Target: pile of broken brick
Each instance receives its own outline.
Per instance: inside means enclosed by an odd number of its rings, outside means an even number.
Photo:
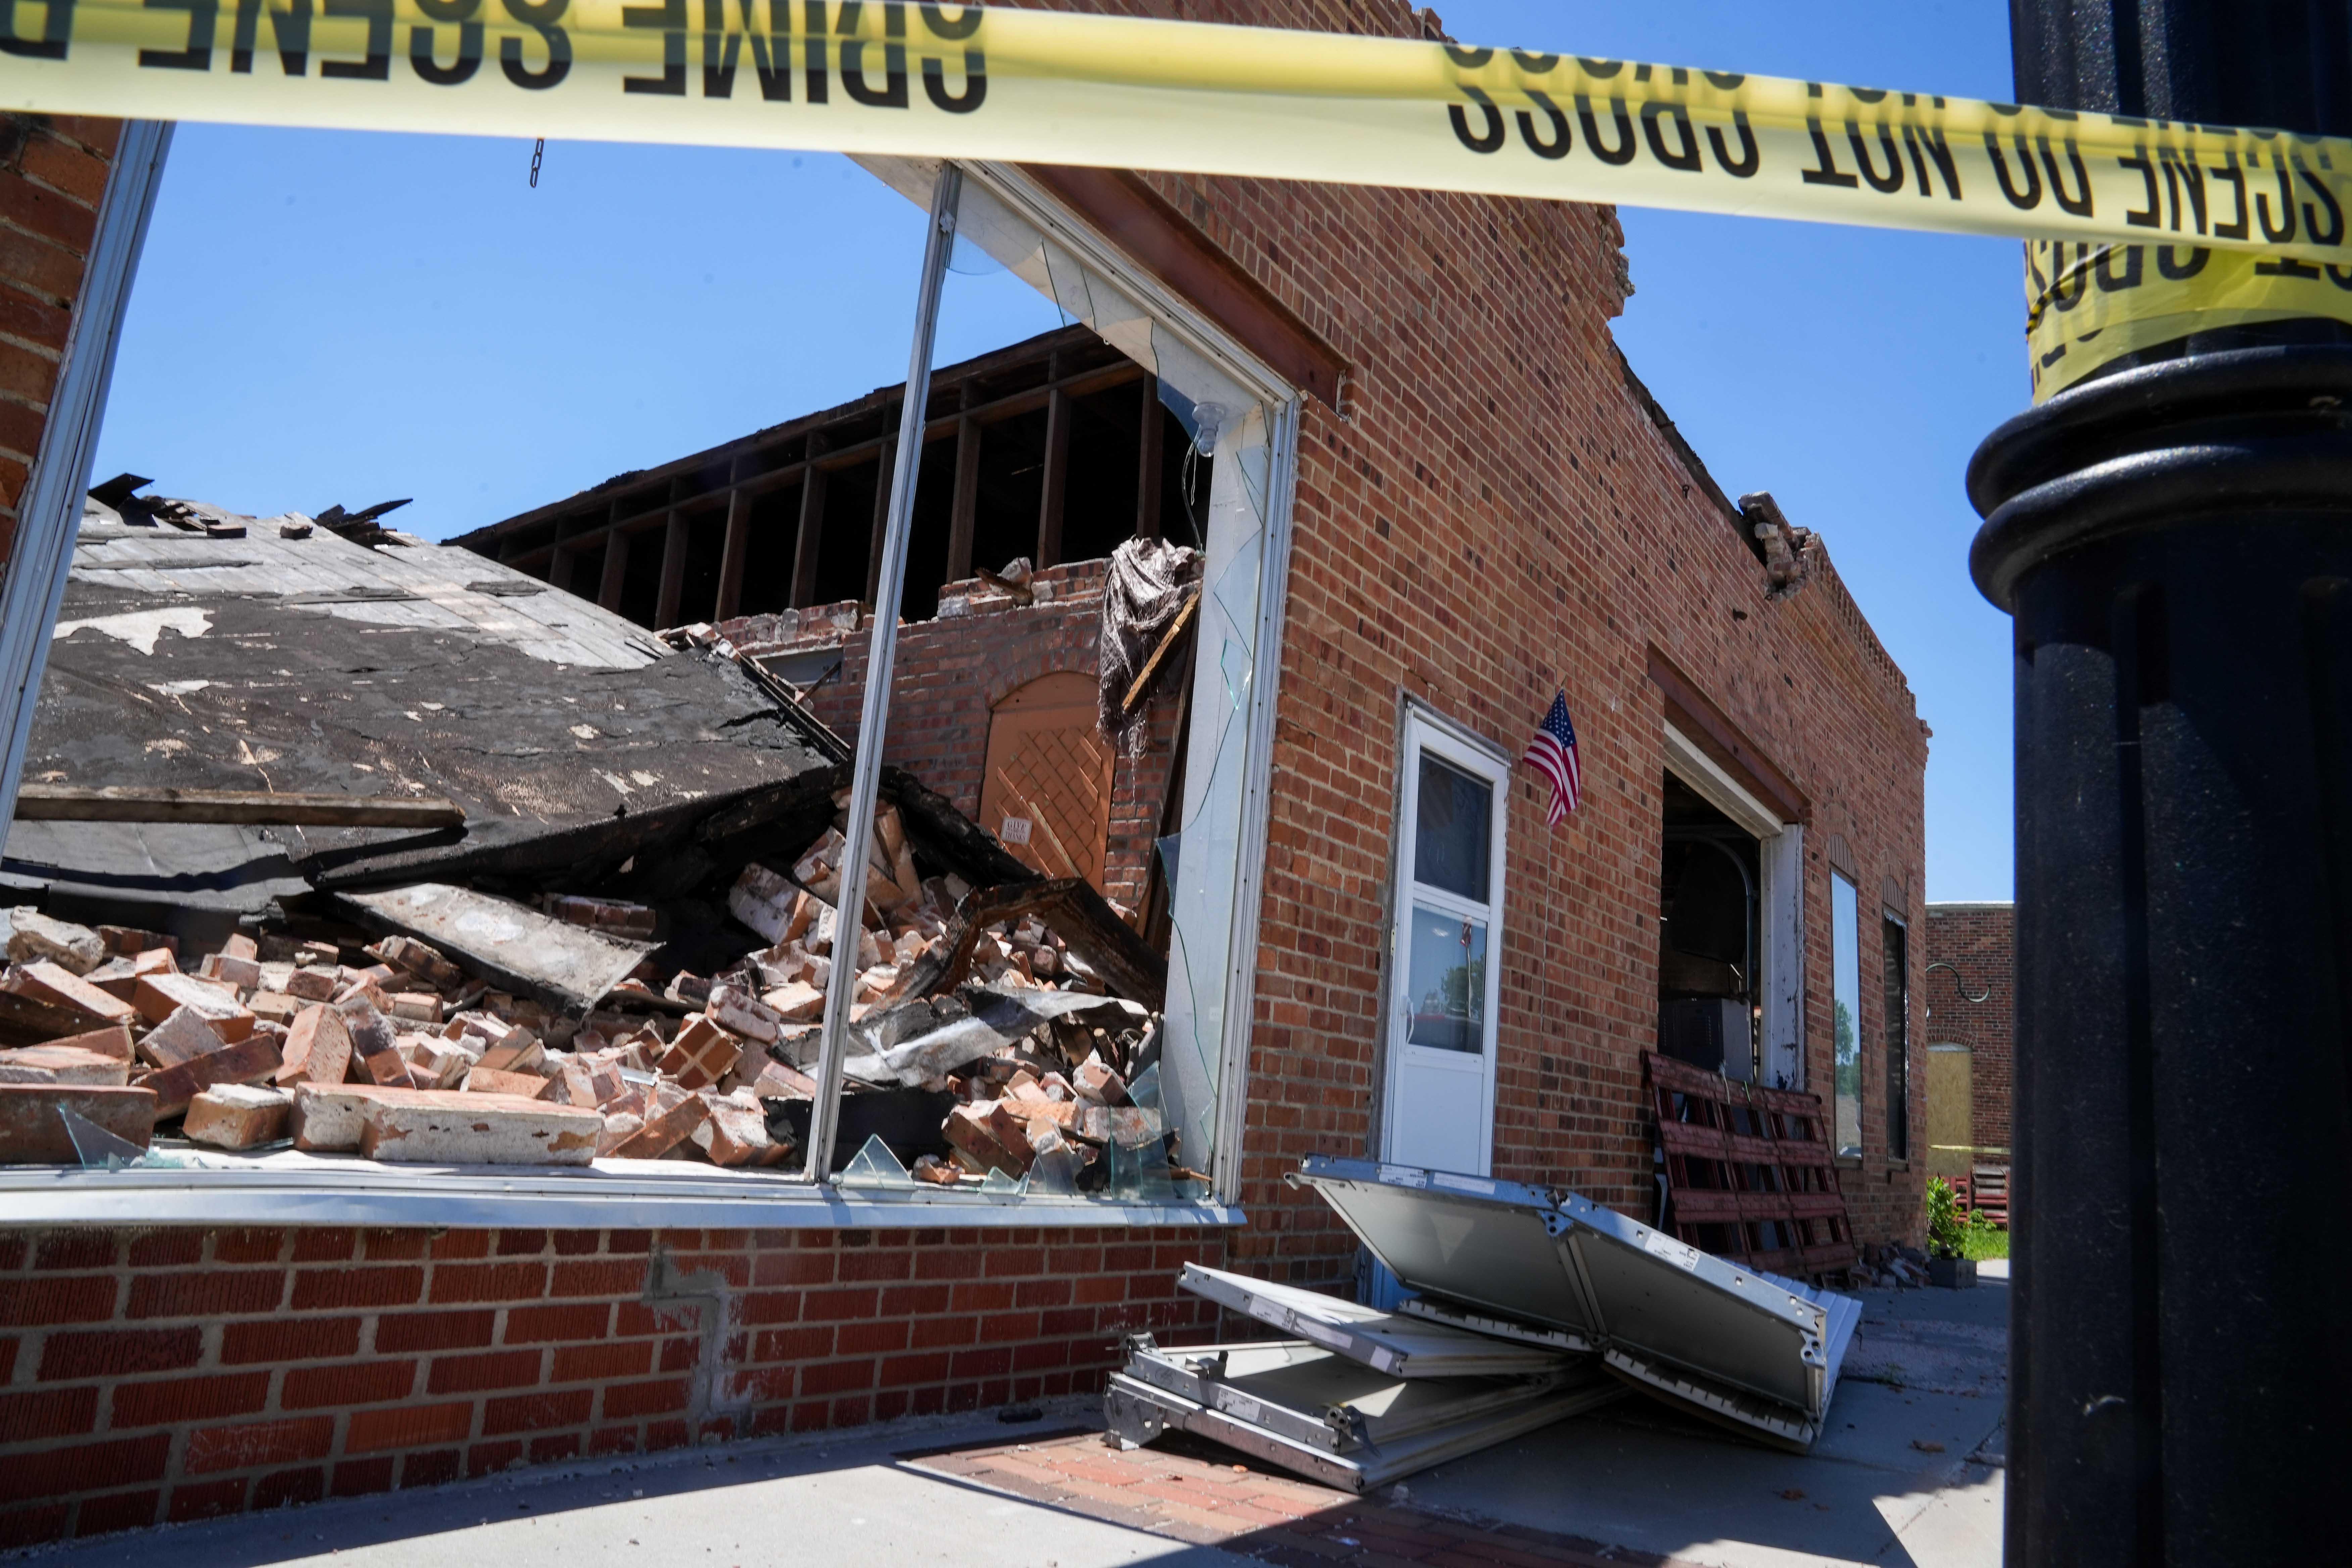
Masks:
[[[1888,1287],[1924,1288],[1931,1283],[1927,1267],[1927,1256],[1923,1250],[1896,1244],[1873,1244],[1863,1246],[1859,1262],[1848,1272],[1852,1283],[1858,1288],[1882,1288]]]
[[[401,1163],[584,1165],[601,1158],[697,1160],[726,1167],[800,1167],[808,1137],[826,998],[837,973],[852,977],[838,1167],[875,1141],[908,1183],[1000,1187],[1042,1167],[1055,1192],[1113,1191],[1113,1169],[1149,1143],[1154,1164],[1184,1176],[1155,1101],[1158,1016],[1118,997],[1015,889],[974,890],[957,877],[918,878],[897,810],[878,813],[865,910],[852,948],[835,931],[845,845],[837,824],[782,873],[753,861],[733,884],[729,912],[767,943],[709,977],[646,963],[583,1010],[516,993],[415,935],[260,927],[233,936],[189,967],[174,937],[121,926],[77,924],[26,908],[1,912],[0,1034],[33,1043],[0,1050],[0,1163],[101,1163],[92,1151],[148,1150],[160,1133],[215,1151],[341,1155]],[[542,895],[542,914],[611,935],[651,940],[663,920],[655,909],[598,898]]]

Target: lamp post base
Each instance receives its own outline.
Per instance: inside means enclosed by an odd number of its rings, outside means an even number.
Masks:
[[[1970,464],[1969,495],[1987,520],[1970,554],[1976,583],[2015,618],[2018,900],[2009,1549],[2011,1563],[2091,1565],[2295,1561],[2334,1533],[2333,1501],[2352,1458],[2352,1250],[2344,1233],[2352,1172],[2352,348],[2314,345],[2244,349],[2149,363],[2073,388],[1995,431]]]

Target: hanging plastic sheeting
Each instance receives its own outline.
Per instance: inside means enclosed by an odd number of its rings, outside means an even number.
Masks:
[[[1416,1298],[1401,1304],[1400,1312],[1486,1332],[1528,1331],[1565,1335],[1599,1351],[1608,1370],[1646,1393],[1774,1446],[1803,1452],[1820,1436],[1862,1307],[1854,1299],[1726,1262],[1581,1197],[1500,1181],[1366,1162],[1310,1158],[1291,1180],[1316,1189]]]
[[[1256,909],[1242,853],[1246,841],[1255,859],[1263,821],[1263,766],[1253,767],[1250,740],[1257,714],[1262,621],[1278,612],[1280,560],[1268,546],[1273,510],[1274,442],[1285,411],[1230,365],[1180,332],[1105,271],[990,190],[981,172],[967,170],[955,218],[959,247],[975,247],[1159,378],[1160,400],[1177,417],[1210,470],[1199,607],[1194,616],[1191,714],[1179,828],[1184,873],[1173,882],[1161,1078],[1168,1120],[1189,1167],[1215,1170],[1230,1019],[1248,994]],[[864,157],[860,163],[911,200],[926,205],[940,164],[929,160]]]
[[[1198,552],[1163,541],[1139,538],[1121,542],[1109,560],[1103,599],[1103,616],[1099,644],[1098,726],[1124,754],[1139,754],[1147,732],[1142,701],[1129,703],[1128,697],[1163,638],[1170,634],[1195,590],[1202,561]],[[1155,676],[1155,685],[1166,682],[1165,672]]]

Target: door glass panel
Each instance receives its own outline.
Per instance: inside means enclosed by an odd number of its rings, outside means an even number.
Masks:
[[[1858,1158],[1861,1152],[1861,1061],[1859,1023],[1860,973],[1856,890],[1853,884],[1835,874],[1832,875],[1833,985],[1832,1005],[1835,1139],[1839,1156]]]
[[[1486,923],[1416,904],[1412,918],[1407,996],[1409,1044],[1465,1053],[1482,1053],[1485,1047],[1484,1013],[1487,939]]]
[[[1415,880],[1480,904],[1488,902],[1489,829],[1492,808],[1493,785],[1424,752],[1420,763],[1414,864]]]

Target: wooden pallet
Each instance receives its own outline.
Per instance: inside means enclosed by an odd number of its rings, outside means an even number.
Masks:
[[[1973,1167],[1960,1197],[1963,1209],[1979,1212],[1997,1228],[2007,1229],[2009,1226],[2009,1167],[2005,1165],[1978,1165]]]
[[[1746,1085],[1654,1052],[1644,1053],[1666,1178],[1669,1227],[1680,1240],[1759,1270],[1819,1279],[1852,1268],[1859,1259],[1842,1192],[1837,1184],[1819,1096]]]

